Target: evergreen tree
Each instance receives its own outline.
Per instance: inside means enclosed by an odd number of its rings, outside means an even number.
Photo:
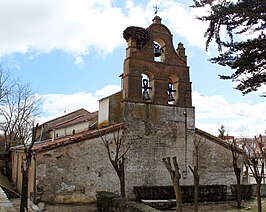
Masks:
[[[226,138],[225,137],[225,129],[224,125],[221,125],[219,129],[218,128],[219,133],[218,137],[222,139]]]
[[[208,28],[204,35],[206,38],[206,50],[207,50],[211,41],[214,40],[217,44],[220,55],[209,60],[213,63],[216,63],[220,65],[229,67],[235,72],[230,75],[219,75],[221,79],[236,81],[239,83],[235,88],[239,90],[244,94],[246,94],[257,90],[261,85],[266,84],[266,37],[265,33],[266,19],[266,0],[239,0],[235,1],[231,0],[194,0],[194,7],[199,7],[210,6],[210,13],[206,16],[198,17],[200,20],[209,22]],[[228,39],[223,40],[220,35],[222,29],[225,29],[228,35]],[[236,35],[241,35],[245,35],[250,38],[240,40],[240,36],[236,38]]]

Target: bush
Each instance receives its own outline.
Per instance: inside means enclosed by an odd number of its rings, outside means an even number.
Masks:
[[[118,197],[120,196],[111,192],[101,191],[99,193],[98,191],[96,195],[97,201],[97,205],[98,211],[105,212],[159,212],[159,211],[142,203],[138,203],[131,201],[127,201],[126,199]]]
[[[100,191],[96,193],[97,203],[97,207],[98,211],[103,212],[113,212],[113,199],[115,198],[119,198],[119,195],[115,194],[111,192],[104,191]]]

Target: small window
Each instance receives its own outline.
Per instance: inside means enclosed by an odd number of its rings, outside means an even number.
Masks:
[[[73,129],[72,134],[75,135],[75,129]]]
[[[60,136],[58,135],[60,134],[56,133],[56,137]]]

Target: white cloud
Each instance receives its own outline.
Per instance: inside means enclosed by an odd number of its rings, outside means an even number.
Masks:
[[[42,99],[43,102],[42,107],[42,113],[39,122],[42,123],[62,115],[65,113],[69,113],[78,109],[83,108],[91,112],[99,110],[98,109],[98,100],[102,98],[110,95],[120,90],[120,86],[116,85],[109,85],[95,92],[95,94],[85,92],[81,92],[72,94],[51,94],[39,95]]]
[[[215,95],[213,96],[202,96],[197,92],[193,92],[193,104],[196,108],[196,127],[206,131],[214,135],[218,135],[218,128],[223,124],[226,130],[231,135],[238,136],[250,136],[252,137],[259,134],[264,134],[266,129],[266,102],[255,104],[241,103],[231,104],[222,96]],[[43,101],[43,114],[40,119],[40,123],[55,118],[64,114],[65,112],[68,113],[78,109],[83,108],[91,112],[98,110],[98,100],[102,98],[110,95],[120,90],[120,86],[116,85],[109,85],[95,92],[95,94],[83,92],[72,94],[50,94],[42,95]]]
[[[0,55],[16,52],[25,53],[35,51],[44,53],[52,50],[59,49],[69,52],[81,54],[87,53],[91,46],[97,51],[104,53],[109,53],[113,48],[122,44],[121,33],[126,25],[125,18],[120,9],[111,6],[111,0],[100,1],[92,0],[78,0],[74,1],[70,0],[59,0],[55,1],[51,0],[40,1],[28,0],[2,0],[0,10],[0,23],[1,27],[0,40],[1,50]]]
[[[208,24],[205,22],[196,19],[197,16],[200,16],[206,13],[206,9],[204,8],[197,8],[193,9],[178,3],[179,2],[173,1],[164,1],[164,6],[163,12],[162,12],[169,22],[169,27],[172,31],[181,36],[186,38],[186,39],[190,45],[197,46],[203,49],[205,49],[205,40],[203,36],[207,28]]]
[[[103,98],[110,95],[115,93],[121,90],[121,87],[117,85],[108,85],[106,86],[100,90],[99,90],[95,92],[95,96],[98,98]]]
[[[193,92],[193,103],[196,108],[196,127],[216,135],[218,134],[218,128],[223,124],[230,135],[239,136],[254,136],[260,134],[264,134],[266,129],[266,102],[255,104],[247,103],[243,103],[231,104],[222,96],[212,95],[214,96],[202,96],[197,92]]]
[[[108,0],[74,0],[42,0],[38,1],[30,0],[2,0],[0,10],[0,23],[1,27],[0,40],[0,56],[16,53],[28,53],[30,58],[41,53],[47,53],[54,50],[62,50],[72,54],[77,64],[81,64],[84,58],[81,57],[94,51],[103,54],[108,54],[115,48],[125,44],[122,34],[123,30],[128,26],[132,25],[146,27],[150,24],[154,14],[154,5],[158,4],[161,5],[160,14],[165,21],[169,21],[170,28],[179,35],[186,37],[189,43],[203,48],[204,44],[203,35],[205,26],[203,22],[195,20],[195,16],[198,10],[186,7],[172,0],[159,1],[155,0],[151,0],[145,5],[136,4],[133,0],[127,0],[125,3],[125,8],[115,6],[116,1]]]

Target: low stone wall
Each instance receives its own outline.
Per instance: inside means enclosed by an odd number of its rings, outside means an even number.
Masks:
[[[241,186],[241,199],[244,200],[253,198],[255,196],[254,193],[254,185],[252,184],[244,184],[242,185]],[[236,184],[234,184],[230,186],[230,189],[232,200],[236,200]]]
[[[136,186],[132,188],[134,189],[133,190],[137,200],[139,201],[144,200],[164,200],[175,199],[174,187],[170,186]],[[226,201],[227,199],[227,186],[225,185],[202,185],[204,186],[199,186],[199,202],[209,202]],[[190,203],[194,202],[194,186],[181,186],[182,198],[182,202],[185,203]]]
[[[266,184],[261,184],[261,197],[266,197]],[[252,194],[253,196],[257,196],[256,191],[256,186],[258,185],[254,184],[251,184],[252,190]]]
[[[158,212],[160,211],[153,208],[141,203],[137,203],[132,201],[129,201],[123,198],[120,198],[117,194],[111,193],[113,192],[99,191],[101,192],[97,192],[96,199],[97,197],[97,207],[98,211],[103,212]]]

